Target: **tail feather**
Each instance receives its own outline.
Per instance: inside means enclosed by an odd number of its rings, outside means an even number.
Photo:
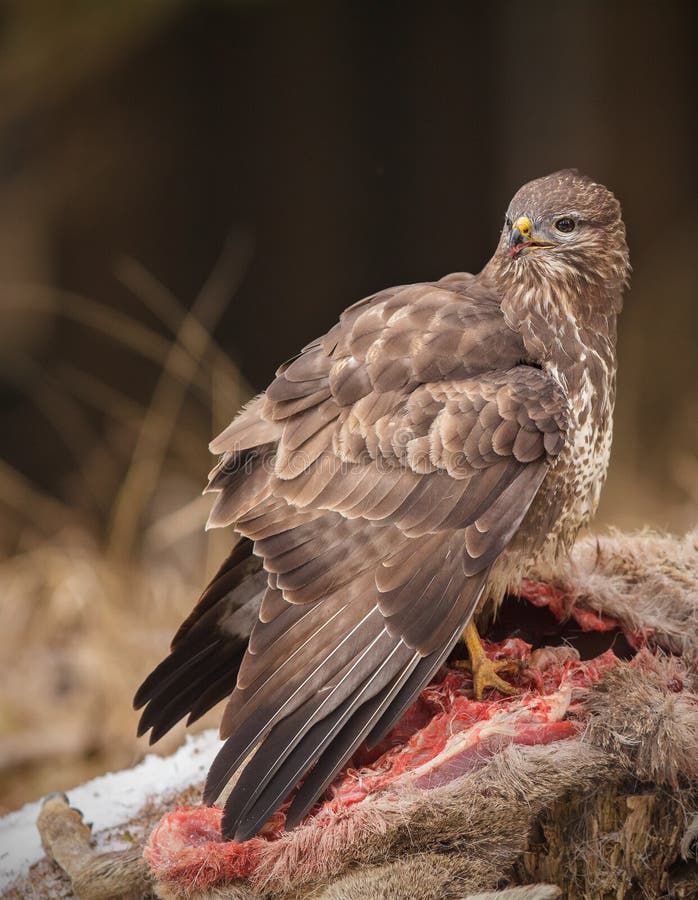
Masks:
[[[288,830],[298,825],[357,750],[361,743],[374,731],[385,723],[388,731],[418,694],[431,680],[450,652],[460,633],[460,628],[452,643],[442,652],[421,658],[413,667],[409,668],[397,684],[388,686],[378,695],[358,709],[348,727],[338,733],[319,757],[317,762],[301,785],[287,812],[286,825]]]
[[[244,538],[234,548],[202,595],[196,607],[174,637],[170,654],[153,670],[138,689],[134,698],[134,709],[144,708],[138,727],[139,736],[151,729],[150,743],[154,743],[184,717],[189,715],[189,722],[195,721],[234,690],[235,682],[266,587],[266,574],[261,567],[261,561],[252,554],[253,543]]]

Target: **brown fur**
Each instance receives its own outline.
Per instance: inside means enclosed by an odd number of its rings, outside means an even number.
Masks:
[[[67,797],[61,793],[51,796],[44,801],[37,823],[45,851],[70,877],[74,894],[81,900],[138,900],[149,892],[149,873],[139,849],[103,853],[96,855],[92,853],[90,828],[84,823],[80,812],[69,807]]]
[[[652,627],[657,643],[668,651],[682,651],[683,657],[643,650],[634,661],[615,667],[585,699],[589,725],[577,738],[542,746],[509,746],[480,769],[436,790],[404,792],[398,800],[381,797],[360,805],[324,831],[307,824],[281,837],[281,845],[260,862],[252,883],[223,886],[205,894],[173,884],[157,884],[159,897],[205,900],[309,897],[326,900],[352,898],[471,897],[479,891],[493,891],[504,883],[549,881],[533,848],[560,818],[569,815],[562,846],[548,846],[549,857],[563,860],[566,896],[605,899],[649,877],[649,860],[659,867],[668,896],[689,897],[698,880],[686,862],[680,887],[672,895],[661,869],[688,857],[698,829],[694,817],[698,802],[698,700],[695,668],[697,660],[698,564],[695,532],[682,539],[644,533],[581,541],[570,560],[546,577],[569,592],[569,601],[618,618],[636,631]],[[556,896],[555,888],[539,884],[482,897],[535,900]],[[86,854],[80,870],[97,878],[106,860]],[[599,809],[609,803],[620,820],[605,832],[600,826]],[[134,857],[123,856],[124,875],[133,878]],[[639,827],[643,845],[638,852],[628,836]],[[644,896],[660,896],[648,880]]]
[[[554,566],[539,565],[534,576],[565,591],[571,604],[577,603],[620,620],[632,631],[651,629],[658,644],[668,651],[692,659],[698,658],[698,528],[681,537],[644,531],[629,536],[614,531],[602,538],[588,537],[578,541],[570,557]]]

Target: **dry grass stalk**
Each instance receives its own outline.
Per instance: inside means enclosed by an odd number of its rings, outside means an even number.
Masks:
[[[40,415],[51,417],[54,429],[71,439],[78,487],[68,503],[40,489],[10,465],[0,461],[0,536],[13,551],[0,563],[0,662],[6,675],[0,685],[0,809],[8,809],[56,788],[66,788],[100,772],[133,764],[146,751],[144,741],[136,741],[131,699],[135,686],[162,655],[175,628],[188,611],[206,574],[222,555],[211,550],[220,540],[202,535],[208,504],[199,496],[205,448],[211,433],[211,394],[225,391],[228,418],[251,390],[213,338],[213,330],[245,270],[251,247],[245,241],[230,239],[190,311],[133,261],[121,261],[118,275],[161,322],[170,337],[106,305],[77,295],[38,287],[2,287],[0,306],[9,309],[19,306],[62,317],[121,344],[127,352],[155,364],[159,376],[147,407],[120,393],[97,374],[84,372],[61,360],[54,373],[41,371],[31,360],[18,360],[16,370]],[[102,430],[75,426],[88,420],[86,413],[103,415]],[[182,739],[182,726],[158,749],[169,752]],[[120,445],[132,448],[124,461]],[[185,409],[187,427],[180,427]]]

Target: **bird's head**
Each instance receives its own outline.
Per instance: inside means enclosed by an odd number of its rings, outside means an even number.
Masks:
[[[540,277],[561,282],[569,289],[595,285],[618,291],[627,281],[630,268],[620,205],[610,190],[573,170],[563,170],[525,184],[514,196],[507,211],[503,231],[496,256],[498,273],[507,281],[531,282]]]

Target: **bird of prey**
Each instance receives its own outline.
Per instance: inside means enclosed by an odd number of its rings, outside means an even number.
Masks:
[[[232,526],[238,537],[231,553],[175,636],[170,653],[137,691],[135,708],[144,707],[139,734],[151,729],[154,742],[188,713],[190,723],[230,694],[220,729],[225,742],[211,767],[204,794],[207,803],[224,800],[223,837],[240,841],[253,837],[300,782],[287,813],[287,828],[300,821],[362,742],[377,744],[436,673],[463,634],[470,654],[476,697],[489,687],[513,692],[484,654],[472,617],[484,607],[492,608],[521,579],[532,560],[565,552],[596,508],[609,457],[615,388],[616,321],[630,269],[620,204],[605,187],[569,169],[525,184],[511,199],[495,254],[479,274],[450,274],[440,280],[386,289],[349,307],[326,335],[307,345],[210,445],[221,457],[206,488],[218,494],[208,525]]]

